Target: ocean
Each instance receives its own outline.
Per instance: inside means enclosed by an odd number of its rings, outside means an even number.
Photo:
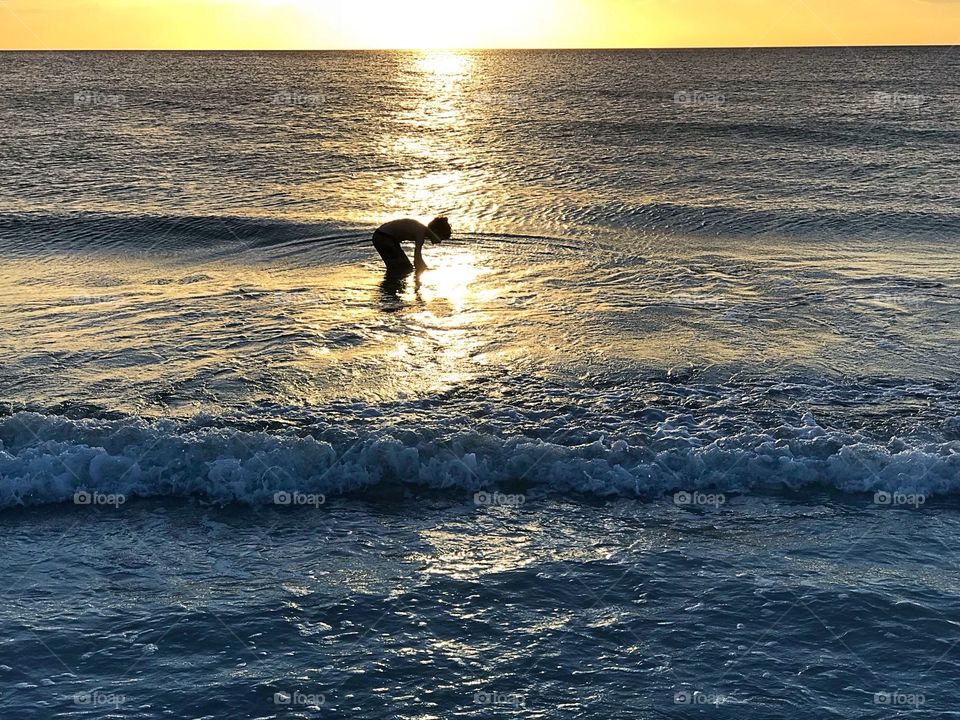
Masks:
[[[795,50],[205,53],[0,53],[0,717],[6,718],[683,718],[814,718],[957,717],[960,670],[960,354],[960,55],[948,48]],[[403,282],[386,279],[370,236],[385,220],[449,215],[454,239],[424,251],[432,270]]]

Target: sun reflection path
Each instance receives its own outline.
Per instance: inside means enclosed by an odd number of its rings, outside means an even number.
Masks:
[[[390,355],[393,359],[405,362],[413,361],[415,356],[419,357],[418,366],[432,365],[436,370],[435,379],[442,385],[466,381],[482,362],[480,350],[486,343],[485,336],[489,332],[487,308],[497,295],[496,287],[484,287],[478,281],[492,271],[474,251],[460,249],[446,249],[431,259],[432,269],[421,276],[417,289],[409,288],[408,293],[422,305],[411,317],[415,326],[421,329],[420,334],[403,339]]]
[[[476,253],[470,250],[447,250],[433,262],[432,269],[421,276],[421,297],[428,301],[446,300],[456,314],[464,313],[469,299],[480,300],[488,299],[491,291],[480,292],[474,285],[479,278],[491,272],[490,268],[483,265]]]
[[[455,235],[475,228],[479,220],[470,209],[470,198],[477,195],[477,185],[485,180],[467,169],[477,164],[471,161],[471,118],[467,116],[468,101],[476,60],[471,54],[452,51],[410,53],[400,71],[413,79],[417,90],[412,95],[413,100],[394,115],[393,132],[384,137],[382,146],[393,164],[406,170],[387,182],[383,190],[390,212],[400,215],[419,215],[424,222],[438,214],[449,214],[455,225]],[[480,280],[491,271],[478,253],[460,246],[427,247],[427,260],[432,269],[421,276],[415,290],[411,281],[403,299],[412,306],[421,304],[410,317],[419,333],[405,338],[387,355],[401,367],[434,367],[433,380],[443,385],[466,381],[477,368],[486,336],[485,308],[497,292]]]
[[[417,216],[426,221],[439,214],[450,214],[462,227],[475,228],[477,223],[469,218],[465,206],[476,192],[481,179],[464,169],[476,165],[471,159],[470,139],[472,126],[466,111],[470,81],[474,73],[475,59],[471,54],[446,51],[410,54],[402,66],[401,72],[413,77],[418,91],[412,94],[413,101],[401,109],[395,116],[393,126],[398,132],[385,134],[380,145],[393,165],[404,168],[404,172],[387,181],[383,187],[384,203],[392,214]]]
[[[435,52],[426,52],[418,56],[415,61],[416,67],[424,74],[432,74],[436,82],[454,82],[469,77],[472,73],[475,62],[473,56],[468,54],[454,51],[439,51]]]

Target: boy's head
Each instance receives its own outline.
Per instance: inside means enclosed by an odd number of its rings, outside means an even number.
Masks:
[[[445,241],[450,239],[452,235],[452,229],[447,217],[438,217],[429,223],[428,227],[434,234],[442,240]]]

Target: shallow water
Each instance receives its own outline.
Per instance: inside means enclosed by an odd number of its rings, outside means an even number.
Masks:
[[[396,288],[385,282],[368,244],[355,238],[266,243],[255,232],[250,243],[127,258],[96,252],[22,257],[8,261],[4,319],[8,368],[1,385],[11,413],[0,422],[4,470],[19,479],[0,494],[5,505],[65,499],[82,483],[107,491],[150,496],[187,493],[257,502],[280,488],[323,493],[391,481],[475,489],[521,475],[544,491],[645,495],[706,485],[728,490],[813,484],[860,492],[880,490],[952,495],[958,490],[957,264],[919,243],[896,254],[879,243],[855,253],[824,243],[810,260],[812,240],[793,250],[767,242],[763,252],[746,252],[692,238],[676,239],[669,249],[652,243],[584,241],[577,246],[535,238],[472,235],[430,252],[433,270]],[[229,463],[237,482],[225,486],[212,470]],[[263,455],[286,480],[264,479]]]

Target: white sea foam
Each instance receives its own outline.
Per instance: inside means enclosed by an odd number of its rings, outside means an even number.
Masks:
[[[576,429],[560,445],[520,436],[502,437],[472,432],[459,433],[444,442],[403,432],[403,440],[386,433],[370,434],[336,446],[309,436],[304,437],[136,420],[76,420],[21,412],[0,421],[0,507],[73,502],[78,492],[125,497],[197,497],[222,503],[272,504],[278,491],[331,495],[368,490],[384,483],[470,491],[522,484],[530,493],[654,497],[680,489],[712,488],[731,493],[819,486],[855,493],[882,491],[942,496],[960,492],[960,441],[945,440],[923,444],[879,444],[819,427],[809,416],[801,426],[764,433],[746,433],[721,443],[697,435],[694,428],[676,428],[668,440],[641,446],[614,439],[578,444]]]

